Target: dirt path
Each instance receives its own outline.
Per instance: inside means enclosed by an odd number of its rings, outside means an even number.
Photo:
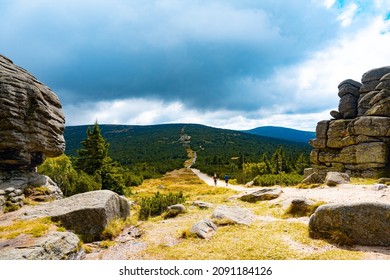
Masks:
[[[191,168],[191,169],[193,172],[195,174],[201,179],[208,185],[210,186],[214,186],[214,182],[213,178],[201,172],[197,169],[195,169]],[[221,180],[218,180],[217,185],[217,187],[222,187],[231,189],[237,191],[242,191],[249,190],[241,185],[234,185],[228,184],[228,186],[226,186],[225,182]]]
[[[283,187],[283,195],[278,199],[274,201],[278,203],[296,198],[306,198],[329,203],[363,202],[369,202],[390,203],[390,188],[386,188],[381,190],[376,190],[375,184],[371,185],[342,184],[335,187],[321,186],[321,187],[309,189],[302,189],[290,187]],[[215,186],[212,178],[196,169],[191,169],[197,176],[210,186]],[[222,187],[232,189],[236,191],[246,191],[249,189],[241,185],[230,185],[226,186],[224,181],[219,180],[217,187]]]

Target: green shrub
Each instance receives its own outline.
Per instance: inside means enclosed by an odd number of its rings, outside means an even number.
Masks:
[[[303,176],[295,173],[287,173],[281,172],[283,173],[275,174],[267,174],[259,176],[257,176],[254,180],[254,184],[258,186],[270,186],[277,185],[290,186],[298,184],[303,180]]]
[[[142,198],[140,205],[139,220],[147,220],[149,217],[161,215],[166,210],[168,206],[176,204],[185,202],[185,198],[182,192],[177,193],[175,194],[171,193],[164,195],[158,192],[152,197],[148,198]]]

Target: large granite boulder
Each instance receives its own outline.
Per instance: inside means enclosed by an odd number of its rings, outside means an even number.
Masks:
[[[65,121],[60,102],[57,96],[46,86],[25,70],[13,64],[13,62],[0,54],[0,201],[6,201],[0,204],[0,211],[9,205],[18,208],[24,199],[13,199],[15,192],[2,193],[5,189],[23,190],[27,187],[34,186],[35,178],[40,176],[36,172],[36,167],[42,163],[46,157],[53,157],[61,155],[66,147],[63,134]],[[60,189],[51,184],[55,189],[52,195],[57,198],[62,196]],[[22,197],[23,193],[15,196]]]
[[[353,203],[351,204],[329,204],[321,205],[310,218],[309,223],[309,232],[311,237],[316,238],[322,238],[337,243],[352,245],[381,246],[390,246],[390,204],[378,203]]]
[[[390,171],[389,165],[390,127],[390,66],[370,70],[363,74],[361,83],[351,80],[346,80],[340,83],[339,88],[339,94],[340,100],[339,111],[333,110],[331,114],[335,119],[322,121],[318,122],[316,130],[316,138],[309,142],[313,149],[311,153],[311,162],[315,172],[324,180],[327,172],[334,171],[347,173],[352,176],[367,177],[378,177],[382,174]]]
[[[65,119],[59,99],[50,89],[25,70],[13,64],[12,61],[0,55],[0,140],[0,171],[5,170],[13,170],[17,169],[30,170],[44,162],[45,156],[52,157],[61,155],[65,148],[65,143],[63,135]]]
[[[79,194],[43,205],[38,206],[31,210],[26,211],[24,219],[40,217],[50,217],[55,221],[60,221],[65,228],[83,236],[83,241],[99,240],[102,232],[111,221],[118,218],[126,219],[130,214],[130,209],[128,200],[109,190],[98,190]]]

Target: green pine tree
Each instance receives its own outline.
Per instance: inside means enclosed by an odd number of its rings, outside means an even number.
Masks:
[[[87,138],[81,142],[84,147],[77,151],[80,157],[76,161],[76,168],[83,171],[88,174],[91,175],[102,168],[105,160],[108,156],[108,151],[109,145],[106,141],[101,134],[100,127],[96,121],[92,130],[88,126],[87,133]]]
[[[123,168],[116,162],[114,162],[108,154],[109,145],[101,134],[100,128],[97,122],[95,122],[93,129],[88,127],[87,132],[87,138],[82,141],[83,148],[78,150],[79,157],[76,161],[76,168],[90,175],[93,175],[101,178],[102,189],[106,189],[111,190],[120,194],[124,194],[125,182],[123,174]]]

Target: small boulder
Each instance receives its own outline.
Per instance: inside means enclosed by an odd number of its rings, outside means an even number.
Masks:
[[[212,208],[215,206],[213,204],[201,201],[195,201],[191,204],[201,209],[205,209]]]
[[[240,224],[249,225],[251,224],[255,217],[250,210],[241,208],[236,206],[224,206],[222,205],[217,207],[214,211],[212,215],[212,217],[218,225],[236,224]]]
[[[177,212],[182,213],[186,212],[186,207],[184,205],[180,204],[176,204],[174,205],[168,206],[167,209],[170,210],[179,211]]]
[[[250,202],[255,202],[259,201],[270,200],[278,198],[283,192],[281,188],[279,187],[275,187],[277,188],[264,188],[246,191],[238,195],[237,198],[243,201]]]
[[[311,238],[323,238],[335,243],[347,245],[380,246],[390,246],[390,204],[380,203],[351,203],[347,204],[331,204],[321,205],[310,218],[309,223],[309,233]]]
[[[350,182],[350,178],[348,174],[344,173],[336,172],[328,172],[325,179],[325,184],[329,186],[335,186],[339,184],[345,184]]]
[[[191,227],[190,231],[192,234],[196,234],[199,237],[205,239],[209,239],[216,233],[217,229],[217,227],[211,220],[207,219],[202,219],[202,220],[198,222]]]
[[[319,174],[315,172],[311,174],[306,177],[302,182],[302,184],[314,184],[321,183],[322,181],[319,175],[317,175]]]
[[[165,218],[173,218],[180,214],[185,213],[186,211],[186,207],[184,205],[180,204],[176,204],[167,207],[167,212],[162,216]]]

